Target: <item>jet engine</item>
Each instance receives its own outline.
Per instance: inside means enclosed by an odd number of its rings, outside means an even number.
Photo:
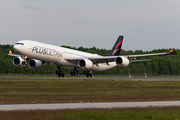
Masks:
[[[16,57],[13,59],[13,63],[15,66],[24,67],[27,65],[27,61],[23,59],[20,57]]]
[[[88,59],[81,59],[80,61],[79,59],[78,65],[79,67],[87,69],[91,68],[93,64],[92,61],[91,61]]]
[[[116,64],[121,67],[127,67],[128,66],[130,62],[128,58],[127,60],[127,58],[122,56],[123,57],[117,57],[116,60]]]
[[[43,62],[39,60],[34,59],[30,59],[32,60],[29,60],[29,67],[31,68],[38,69],[42,67],[43,66]]]

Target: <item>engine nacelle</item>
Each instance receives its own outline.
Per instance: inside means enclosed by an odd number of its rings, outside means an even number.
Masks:
[[[116,64],[121,67],[127,67],[128,66],[130,62],[128,58],[127,60],[127,58],[122,56],[123,57],[117,57],[116,60]]]
[[[79,67],[87,69],[91,68],[93,64],[92,61],[91,61],[88,59],[81,59],[80,61],[79,59],[78,65]]]
[[[13,59],[13,63],[15,66],[24,67],[27,65],[27,61],[23,59],[20,57],[16,57]]]
[[[34,59],[30,59],[32,60],[29,60],[29,67],[31,68],[38,69],[42,67],[43,65],[42,61]]]

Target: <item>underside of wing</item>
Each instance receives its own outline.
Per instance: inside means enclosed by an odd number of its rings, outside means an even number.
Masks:
[[[106,57],[101,56],[99,57],[75,57],[64,59],[70,62],[77,63],[79,63],[77,62],[83,59],[88,59],[92,61],[94,65],[95,64],[102,63],[114,62],[117,57],[113,56],[104,56]]]
[[[98,66],[99,68],[99,64],[102,63],[107,63],[105,64],[109,65],[109,62],[116,62],[117,65],[124,67],[128,65],[129,65],[130,61],[125,57],[123,56],[103,56],[105,57],[101,56],[97,56],[99,57],[89,57],[77,58],[79,57],[75,58],[72,58],[64,59],[72,63],[77,64],[81,67],[82,66],[90,63],[90,62],[94,65]]]
[[[10,56],[17,57],[21,57],[21,55],[11,54],[7,54]]]
[[[74,57],[66,58],[65,60],[69,61],[70,62],[75,64],[79,64],[80,61],[83,61],[83,64],[86,64],[86,61],[91,62],[93,63],[91,64],[98,66],[99,63],[107,63],[105,64],[109,65],[109,62],[117,62],[115,63],[119,66],[125,67],[129,65],[129,63],[134,62],[149,61],[151,60],[149,59],[142,59],[138,60],[138,58],[146,57],[155,56],[160,56],[172,54],[176,54],[175,53],[174,49],[170,50],[169,52],[159,53],[147,54],[133,55],[117,56],[103,56],[87,57]]]

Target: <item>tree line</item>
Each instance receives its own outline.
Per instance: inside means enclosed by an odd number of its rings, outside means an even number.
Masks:
[[[160,56],[148,57],[144,58],[147,59],[151,59],[151,61],[141,62],[132,63],[127,67],[118,67],[118,66],[109,70],[100,72],[93,72],[94,74],[105,75],[126,75],[130,73],[134,75],[144,75],[142,74],[146,73],[149,75],[180,75],[180,50],[176,48],[176,51],[177,55]],[[13,57],[8,55],[9,50],[12,50],[13,53],[15,53],[12,45],[0,45],[0,74],[16,73],[19,74],[54,74],[57,69],[56,65],[51,65],[47,63],[45,63],[41,69],[33,69],[28,66],[24,67],[18,67],[13,65]],[[112,50],[100,49],[99,49],[95,47],[89,48],[79,47],[79,48],[67,46],[61,46],[68,48],[78,50],[95,54],[98,54],[103,56],[107,56],[110,52]],[[123,50],[122,48],[120,55],[125,55],[142,54],[157,53],[166,52],[170,50],[171,49],[157,49],[150,51],[146,51],[138,50],[134,51],[130,50]],[[62,67],[62,71],[66,74],[68,74],[74,69],[63,68]],[[79,71],[83,73],[83,69]]]

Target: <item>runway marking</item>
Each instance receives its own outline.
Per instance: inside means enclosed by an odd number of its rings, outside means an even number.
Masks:
[[[150,106],[155,107],[159,107],[176,106],[180,106],[180,101],[152,101],[148,102],[111,102],[93,103],[63,103],[45,104],[16,104],[4,105],[0,105],[0,111],[8,111],[25,110],[48,110],[65,109],[77,109],[94,108],[126,108],[143,107],[148,107]]]

